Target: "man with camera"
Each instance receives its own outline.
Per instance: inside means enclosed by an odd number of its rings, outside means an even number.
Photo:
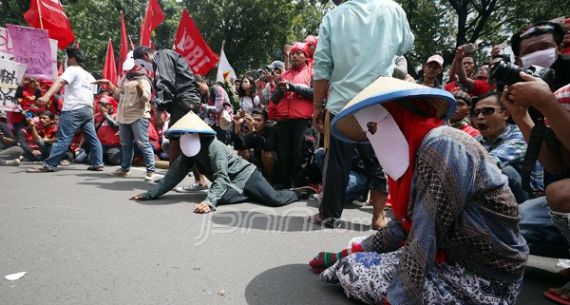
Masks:
[[[509,71],[513,80],[506,86],[501,99],[512,115],[513,120],[518,125],[530,147],[536,146],[535,153],[547,172],[555,177],[550,180],[555,180],[546,187],[546,196],[528,201],[521,205],[522,218],[521,223],[521,232],[527,240],[532,253],[548,256],[561,257],[568,257],[568,245],[570,241],[570,132],[570,114],[564,106],[570,103],[570,71],[568,63],[560,54],[564,35],[563,29],[557,24],[545,22],[537,24],[512,36],[512,48],[517,57],[517,62],[524,67],[510,67]],[[569,299],[569,283],[560,288],[548,290],[545,295],[552,300]],[[541,71],[536,78],[519,71],[534,66],[529,72]],[[543,71],[550,68],[555,72]],[[540,139],[537,143],[537,133]]]
[[[233,130],[234,148],[238,151],[238,155],[255,165],[269,181],[273,181],[274,165],[276,157],[275,153],[277,145],[277,131],[275,127],[275,122],[269,122],[266,110],[253,110],[251,116],[243,111],[239,111],[234,118],[234,126]]]
[[[307,65],[307,60],[309,52],[308,47],[305,43],[297,42],[292,46],[290,56],[291,68],[282,74],[280,78],[276,80],[277,85],[272,93],[271,100],[276,106],[275,117],[278,122],[277,127],[280,141],[278,149],[279,169],[279,175],[276,188],[281,189],[289,188],[293,186],[300,186],[305,182],[300,179],[302,170],[301,165],[301,146],[305,130],[309,127],[313,112],[312,97],[313,99],[312,78],[312,73],[310,69]]]

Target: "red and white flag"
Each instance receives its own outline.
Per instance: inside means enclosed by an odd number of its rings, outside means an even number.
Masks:
[[[59,0],[30,0],[30,9],[24,13],[24,18],[29,25],[36,28],[41,28],[47,30],[49,37],[58,41],[58,48],[63,50],[75,40],[75,36],[70,23]]]
[[[104,68],[103,69],[102,75],[104,79],[107,79],[112,83],[116,85],[118,77],[117,72],[117,66],[115,62],[115,58],[111,39],[109,39],[107,49]]]
[[[190,67],[195,74],[204,75],[208,73],[216,64],[219,60],[218,54],[214,53],[204,40],[199,30],[192,19],[187,9],[184,9],[175,38],[174,45],[174,50],[183,56],[188,62]]]
[[[141,25],[140,34],[140,46],[151,47],[151,33],[164,21],[165,17],[163,12],[157,0],[149,0],[144,20]]]

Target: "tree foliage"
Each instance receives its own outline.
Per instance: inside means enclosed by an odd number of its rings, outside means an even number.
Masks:
[[[273,60],[282,58],[282,51],[285,44],[301,40],[308,34],[316,34],[323,15],[335,6],[327,0],[159,0],[166,16],[165,22],[157,28],[152,39],[158,48],[171,48],[182,10],[186,7],[211,48],[218,53],[224,43],[225,53],[236,70],[242,72],[263,66]],[[401,4],[407,15],[416,39],[414,50],[407,55],[411,68],[419,67],[431,54],[442,54],[449,64],[457,46],[467,42],[478,42],[489,45],[503,41],[524,25],[534,22],[552,19],[564,15],[570,15],[570,9],[565,1],[549,0],[396,0]],[[88,60],[87,67],[91,72],[100,73],[104,61],[107,39],[112,39],[117,55],[120,42],[119,13],[124,10],[128,30],[136,46],[138,41],[139,27],[143,18],[147,0],[99,0],[95,1],[73,0],[61,0],[74,29],[81,48],[85,51]],[[29,6],[29,0],[0,0],[0,7],[3,12],[0,18],[0,23],[25,24],[22,16]]]

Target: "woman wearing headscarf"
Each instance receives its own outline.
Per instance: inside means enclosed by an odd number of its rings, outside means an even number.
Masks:
[[[455,101],[450,94],[438,89],[427,88],[392,78],[381,77],[352,100],[333,121],[333,134],[345,140],[370,141],[381,164],[387,174],[394,219],[375,234],[351,244],[339,253],[320,252],[309,264],[317,272],[323,271],[319,277],[325,282],[340,284],[348,296],[370,304],[514,304],[520,289],[528,253],[527,243],[519,233],[519,210],[507,180],[482,146],[469,135],[452,127],[444,126],[444,122],[454,112]]]

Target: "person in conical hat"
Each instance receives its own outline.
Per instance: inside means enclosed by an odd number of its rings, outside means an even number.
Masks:
[[[356,142],[370,142],[388,178],[394,218],[376,233],[337,253],[321,252],[309,263],[324,282],[340,284],[347,295],[369,304],[514,304],[520,290],[529,248],[519,231],[519,210],[506,178],[486,151],[475,139],[460,130],[444,125],[445,120],[454,113],[455,101],[452,95],[442,90],[430,88],[392,78],[381,77],[360,93],[332,121],[332,132],[342,140]]]
[[[194,112],[189,112],[165,132],[170,136],[180,135],[180,145],[182,153],[175,161],[166,175],[154,188],[144,193],[132,195],[131,200],[154,200],[171,190],[184,179],[194,166],[212,182],[205,200],[195,206],[194,212],[199,214],[208,213],[216,209],[217,205],[228,204],[233,204],[245,202],[255,202],[274,207],[282,206],[308,197],[317,191],[308,187],[277,191],[269,184],[255,166],[240,157],[229,147],[216,139],[216,132],[197,116]]]

